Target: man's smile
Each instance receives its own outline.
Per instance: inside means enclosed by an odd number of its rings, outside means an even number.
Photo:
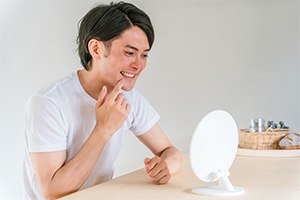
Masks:
[[[126,78],[134,78],[135,76],[136,75],[128,72],[122,71],[120,73]]]

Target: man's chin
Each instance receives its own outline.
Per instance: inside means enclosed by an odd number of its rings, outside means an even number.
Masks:
[[[125,80],[123,80],[124,86],[123,84],[122,90],[126,91],[130,91],[134,88],[136,81],[134,80],[129,80],[131,81]]]
[[[127,91],[131,91],[134,87],[135,86],[127,87],[129,86],[124,86],[123,85],[122,90]]]
[[[130,91],[134,88],[135,84],[131,83],[133,82],[129,83],[131,82],[127,83],[129,82],[124,82],[124,84],[122,88],[124,91]]]

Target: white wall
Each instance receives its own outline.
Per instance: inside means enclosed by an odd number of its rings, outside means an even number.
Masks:
[[[300,130],[300,64],[299,60],[300,50],[300,8],[299,1],[223,1],[133,1],[151,16],[156,32],[156,38],[148,66],[137,86],[150,101],[162,116],[160,124],[172,142],[183,152],[187,152],[191,136],[198,122],[205,114],[213,109],[225,109],[233,115],[240,127],[247,127],[249,119],[253,117],[262,117],[277,121],[282,120],[295,130]],[[22,114],[27,98],[46,83],[67,75],[80,67],[76,51],[77,22],[97,1],[0,1],[0,135],[0,199],[22,199],[22,180],[21,171],[23,151]],[[143,167],[143,158],[151,153],[132,136],[128,133],[120,156],[116,164],[116,176]]]

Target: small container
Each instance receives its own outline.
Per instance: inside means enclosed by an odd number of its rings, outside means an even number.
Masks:
[[[265,120],[262,118],[258,118],[257,123],[258,121],[257,125],[258,123],[258,132],[260,132],[260,133],[265,131]]]
[[[258,120],[254,118],[251,118],[250,121],[250,125],[249,130],[252,134],[253,133],[258,131]]]

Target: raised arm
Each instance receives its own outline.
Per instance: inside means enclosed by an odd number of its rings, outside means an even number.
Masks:
[[[139,140],[143,142],[152,152],[156,156],[152,158],[145,158],[144,162],[146,170],[149,175],[154,183],[158,184],[162,184],[167,183],[170,179],[172,175],[176,174],[179,170],[181,166],[181,155],[179,151],[172,145],[160,127],[156,123],[149,131],[142,135],[138,136]]]
[[[130,107],[124,97],[120,92],[123,82],[122,84],[121,80],[106,99],[107,90],[105,86],[100,93],[96,106],[96,125],[89,137],[75,156],[67,162],[65,162],[66,156],[66,152],[64,151],[37,153],[31,153],[31,157],[34,169],[36,174],[42,191],[46,199],[55,199],[74,192],[78,190],[87,179],[91,173],[105,145],[110,138],[123,124],[129,113]]]

